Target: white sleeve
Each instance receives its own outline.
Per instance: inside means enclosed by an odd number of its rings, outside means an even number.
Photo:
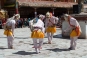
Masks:
[[[30,26],[33,25],[33,20],[32,20],[30,21],[29,22]]]
[[[42,25],[42,32],[45,33],[44,22]]]
[[[55,23],[57,24],[59,19],[60,18],[55,18]]]
[[[45,30],[47,27],[47,18],[45,21]]]
[[[71,18],[70,24],[74,26],[74,27],[78,26],[78,23],[76,19],[75,18]]]
[[[73,24],[75,25],[76,28],[78,25],[78,23],[75,19]]]
[[[17,22],[12,22],[12,31],[13,35],[14,35],[15,23]]]

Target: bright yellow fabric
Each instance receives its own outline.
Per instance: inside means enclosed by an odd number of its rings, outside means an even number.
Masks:
[[[74,30],[73,29],[70,35],[70,37],[73,37],[77,36],[77,32]]]
[[[48,27],[46,30],[46,32],[51,33],[55,33],[56,31],[56,27]]]
[[[10,30],[5,30],[4,33],[4,35],[8,36],[12,36],[12,31]]]
[[[44,38],[44,33],[40,31],[33,31],[31,34],[31,38],[35,38],[42,39]]]

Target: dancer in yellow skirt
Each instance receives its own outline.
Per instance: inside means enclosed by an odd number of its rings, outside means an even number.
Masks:
[[[78,37],[79,37],[81,33],[81,29],[79,24],[77,20],[69,15],[67,13],[66,15],[65,13],[64,18],[69,24],[69,26],[65,31],[64,29],[64,33],[70,30],[71,27],[72,30],[70,34],[70,38],[71,40],[70,44],[70,48],[68,49],[75,50],[76,45],[76,41]]]
[[[31,34],[31,38],[33,38],[33,42],[36,53],[39,53],[42,45],[43,44],[44,32],[44,24],[42,20],[41,21],[41,17],[40,19],[36,18],[36,23],[33,24],[32,27],[33,25],[33,30]],[[39,40],[39,45],[38,43]]]
[[[5,25],[5,28],[4,35],[8,36],[7,37],[8,44],[8,48],[12,49],[13,47],[13,43],[14,35],[15,23],[16,25],[16,20],[20,18],[20,16],[21,15],[17,14],[15,15],[11,18],[8,19]]]
[[[58,19],[56,21],[56,17],[52,16],[52,13],[48,12],[46,14],[45,27],[47,29],[45,29],[47,33],[48,40],[48,44],[52,44],[51,43],[53,36],[53,35],[56,31],[56,23]]]

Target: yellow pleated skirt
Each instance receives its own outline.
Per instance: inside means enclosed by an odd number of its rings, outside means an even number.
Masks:
[[[46,32],[51,33],[55,33],[56,31],[56,27],[48,27],[46,30]]]
[[[70,37],[73,37],[77,36],[77,32],[74,30],[73,29],[70,35]]]
[[[41,31],[33,31],[31,34],[31,38],[43,39],[44,37],[44,33]]]
[[[10,30],[5,30],[4,33],[4,35],[8,36],[12,36],[12,31]]]

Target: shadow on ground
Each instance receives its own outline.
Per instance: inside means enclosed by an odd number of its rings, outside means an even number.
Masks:
[[[57,35],[53,35],[53,38],[62,38],[62,34],[55,34]],[[44,37],[47,38],[47,35]]]
[[[62,38],[62,34],[56,34],[58,35],[54,35],[53,38]]]
[[[58,52],[67,51],[71,51],[68,49],[63,49],[56,48],[52,49],[46,49],[54,52]]]
[[[15,37],[13,38],[20,39],[27,39],[31,37]],[[6,37],[0,37],[1,38],[8,38]]]
[[[1,46],[0,45],[0,49],[4,50],[2,49],[9,49]]]
[[[43,44],[49,44],[45,42],[44,42]],[[34,44],[29,44],[32,45]],[[38,44],[39,44],[39,43],[38,42]]]
[[[17,52],[12,54],[14,54],[25,55],[37,54],[36,52],[27,52],[23,51],[19,51]]]
[[[53,38],[63,39],[67,39],[70,40],[70,37],[68,36],[62,36],[62,34],[56,34],[58,35],[54,35]]]
[[[14,37],[17,39],[27,39],[31,37],[29,37]]]

